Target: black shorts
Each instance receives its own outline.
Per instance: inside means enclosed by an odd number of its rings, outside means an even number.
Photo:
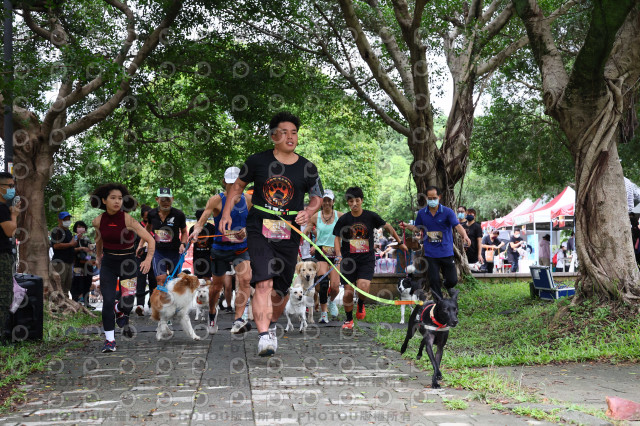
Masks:
[[[212,263],[211,259],[208,255],[207,257],[193,257],[193,265],[194,275],[199,278],[207,278],[211,277],[212,273]]]
[[[236,250],[225,250],[211,249],[213,269],[213,275],[218,276],[224,276],[228,272],[232,270],[232,265],[235,269],[236,266],[244,261],[250,260],[250,256],[248,250],[244,249]]]
[[[353,284],[356,285],[357,279],[372,280],[375,269],[375,258],[364,260],[359,260],[357,261],[350,257],[346,257],[341,260],[340,268],[341,274]],[[346,283],[341,276],[341,283],[346,285]]]
[[[318,261],[327,262],[326,260],[319,251],[317,248],[314,254],[314,258]],[[328,259],[333,263],[335,263],[335,256],[327,256]]]
[[[253,231],[247,227],[247,241],[252,271],[251,286],[255,288],[257,282],[273,279],[273,288],[283,296],[287,294],[293,280],[298,253],[299,239],[292,236],[291,240],[280,240],[268,239],[259,232]]]

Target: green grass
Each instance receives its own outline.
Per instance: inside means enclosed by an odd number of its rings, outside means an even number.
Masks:
[[[540,402],[541,398],[532,390],[511,379],[498,374],[495,367],[504,366],[546,364],[560,362],[578,362],[590,360],[606,360],[613,362],[640,360],[640,317],[628,306],[610,306],[587,300],[579,306],[571,306],[568,299],[551,302],[530,298],[528,283],[486,284],[475,281],[459,285],[459,325],[451,330],[442,362],[446,386],[471,390],[471,399],[479,400],[498,410],[510,410],[502,405],[506,402]],[[384,323],[398,323],[400,319],[399,306],[367,306],[367,322],[378,323],[376,340],[388,347],[399,351],[406,334],[406,328],[393,329]],[[415,358],[420,342],[419,333],[410,342],[404,357],[412,360],[429,375],[433,368],[427,356],[416,362]],[[558,421],[557,413],[521,407],[510,411],[541,420]],[[607,419],[602,410],[588,409],[573,405],[558,403],[570,409]],[[410,310],[404,313],[406,322]]]
[[[87,340],[94,339],[95,336],[81,335],[74,330],[66,334],[69,327],[78,328],[99,324],[101,320],[99,316],[94,317],[84,314],[76,314],[72,316],[57,316],[52,318],[45,309],[44,326],[44,337],[42,341],[27,341],[5,346],[0,346],[0,388],[7,387],[12,388],[12,394],[0,404],[0,413],[5,412],[9,409],[12,403],[24,397],[23,392],[13,387],[23,382],[30,373],[44,370],[52,357],[63,357],[66,349]]]
[[[450,399],[452,400],[444,399],[443,398],[443,402],[446,408],[450,410],[465,410],[468,408],[468,404],[466,401],[462,400]]]

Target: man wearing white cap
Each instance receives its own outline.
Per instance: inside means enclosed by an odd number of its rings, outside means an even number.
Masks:
[[[309,235],[310,231],[315,227],[316,229],[316,243],[321,249],[325,256],[334,263],[335,255],[333,229],[338,219],[343,213],[334,210],[334,193],[328,189],[324,191],[321,210],[312,216],[305,230],[305,234]],[[340,279],[337,271],[334,267],[330,272],[328,281],[326,277],[317,285],[319,293],[321,312],[319,323],[324,324],[329,322],[328,316],[329,312],[333,317],[337,317],[338,313],[337,307],[334,301],[339,292]],[[318,274],[320,277],[324,276],[331,266],[322,255],[316,251],[315,258],[318,262]],[[330,295],[331,300],[328,300]]]
[[[225,191],[211,197],[208,201],[204,211],[189,238],[193,240],[197,239],[209,217],[214,215],[215,229],[211,253],[212,259],[213,281],[210,287],[209,303],[210,309],[208,331],[211,335],[218,331],[217,320],[217,307],[219,295],[224,283],[226,273],[234,268],[236,275],[235,321],[232,326],[231,333],[240,334],[251,330],[251,324],[242,318],[246,304],[250,295],[251,268],[245,229],[248,212],[251,206],[251,200],[242,193],[233,200],[233,206],[231,210],[231,230],[222,233],[218,227],[227,199],[227,195],[230,188],[239,176],[240,171],[239,167],[228,167],[224,174],[224,183]]]

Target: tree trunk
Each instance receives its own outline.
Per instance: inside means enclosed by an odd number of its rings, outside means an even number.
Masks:
[[[599,99],[583,99],[582,105],[593,106],[587,111],[568,110],[572,115],[559,114],[565,131],[571,140],[576,172],[576,205],[575,209],[576,239],[580,273],[577,302],[585,298],[596,296],[608,300],[637,303],[640,298],[640,276],[633,252],[629,220],[627,215],[625,190],[623,182],[623,173],[617,150],[618,126],[622,111],[622,98],[620,89],[613,83],[609,81],[607,93]],[[568,116],[571,120],[562,119]]]
[[[20,242],[18,271],[42,277],[44,282],[44,298],[49,302],[49,309],[54,312],[73,313],[80,311],[91,314],[86,308],[70,299],[62,291],[59,274],[51,267],[49,256],[49,249],[50,245],[45,214],[45,188],[52,174],[53,158],[56,146],[50,142],[49,135],[43,135],[38,127],[33,128],[16,132],[14,147],[14,173],[16,177],[16,193],[21,196],[23,210],[19,217],[16,237]]]

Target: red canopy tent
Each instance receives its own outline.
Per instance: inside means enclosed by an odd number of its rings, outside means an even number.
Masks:
[[[515,222],[514,218],[519,215],[526,214],[534,211],[542,207],[543,203],[540,197],[534,202],[522,212],[517,212],[512,215],[508,215],[501,221],[496,224],[495,228],[499,228],[513,226]]]
[[[498,228],[497,224],[506,219],[524,212],[527,211],[530,206],[534,204],[528,197],[520,203],[515,209],[505,216],[488,221],[481,222],[482,229],[491,228]]]

